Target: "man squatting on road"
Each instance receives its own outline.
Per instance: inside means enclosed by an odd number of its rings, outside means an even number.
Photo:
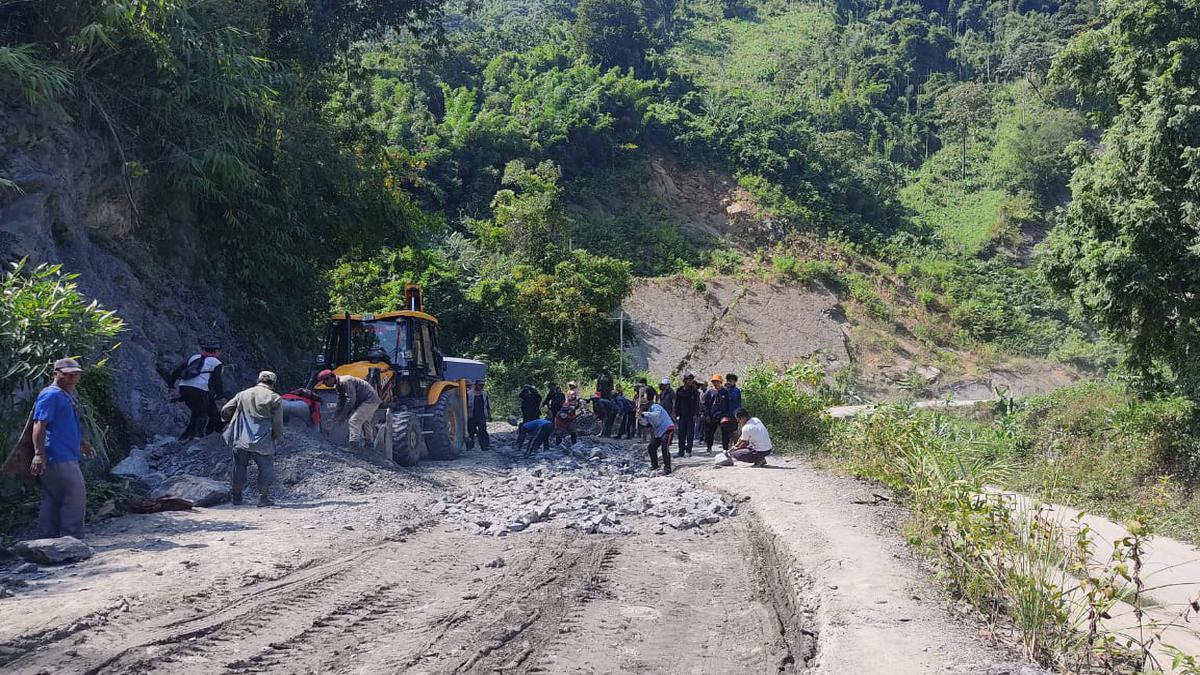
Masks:
[[[258,469],[259,506],[270,506],[274,504],[268,493],[275,476],[273,459],[276,441],[283,435],[282,399],[273,389],[276,383],[276,374],[267,370],[258,374],[257,384],[239,393],[227,402],[221,410],[221,418],[229,423],[222,436],[232,449],[233,457],[231,500],[234,505],[240,505],[249,463],[252,458]]]
[[[339,400],[333,419],[334,426],[345,421],[348,425],[349,446],[344,450],[357,454],[361,453],[365,445],[372,445],[374,438],[373,418],[382,402],[372,385],[360,378],[347,375],[340,376],[327,369],[318,374],[318,381],[326,386],[335,388],[338,394]]]
[[[773,447],[766,427],[759,418],[750,416],[746,410],[740,408],[735,411],[736,420],[741,429],[739,439],[731,452],[727,453],[731,459],[752,464],[757,467],[767,466],[766,457],[771,454]]]
[[[79,538],[83,536],[86,505],[86,489],[79,462],[81,454],[86,457],[95,456],[91,444],[83,440],[74,391],[83,371],[75,359],[65,358],[54,362],[53,383],[40,392],[34,405],[32,435],[34,454],[30,467],[31,474],[37,477],[41,490],[38,523],[39,536],[45,538],[68,536]]]

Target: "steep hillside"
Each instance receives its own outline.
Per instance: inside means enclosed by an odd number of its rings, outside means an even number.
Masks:
[[[246,362],[249,353],[233,335],[218,294],[211,248],[195,232],[195,216],[184,206],[163,209],[155,214],[152,238],[135,224],[119,161],[105,137],[77,125],[30,113],[18,106],[0,107],[0,171],[14,186],[0,189],[0,257],[5,263],[28,257],[31,262],[61,263],[66,271],[78,274],[81,291],[122,316],[127,325],[111,358],[115,402],[141,432],[168,433],[180,428],[183,407],[168,402],[165,377],[179,360],[195,350],[201,337],[215,337],[225,342],[231,363],[230,387],[247,381],[252,373],[235,365]],[[143,190],[135,194],[140,209],[145,207]],[[148,239],[162,242],[157,246],[147,243]]]

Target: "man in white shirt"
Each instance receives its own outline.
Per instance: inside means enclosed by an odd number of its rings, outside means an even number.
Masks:
[[[729,457],[734,460],[750,463],[756,467],[763,467],[767,465],[766,458],[772,452],[773,448],[767,429],[759,418],[751,417],[745,409],[738,409],[735,413],[735,417],[740,428],[739,440],[729,453]]]
[[[219,413],[216,406],[216,401],[225,397],[222,376],[223,363],[220,359],[222,352],[220,344],[212,341],[207,341],[201,345],[201,352],[186,359],[175,368],[169,379],[168,386],[172,388],[178,387],[179,399],[187,405],[191,416],[188,425],[180,437],[181,441],[202,437],[208,433],[218,430],[221,425]]]

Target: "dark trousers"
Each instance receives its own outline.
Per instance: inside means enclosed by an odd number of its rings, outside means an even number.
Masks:
[[[249,463],[253,460],[257,467],[257,482],[260,499],[267,497],[270,486],[274,483],[275,475],[273,455],[256,453],[245,450],[234,450],[234,460],[232,470],[232,478],[231,495],[236,500],[240,500],[247,477]]]
[[[191,415],[188,425],[179,440],[201,437],[207,433],[210,421],[209,416],[215,408],[215,402],[208,391],[188,386],[180,386],[179,391],[180,397],[189,410]]]
[[[755,463],[760,460],[765,460],[768,455],[766,452],[757,452],[748,448],[744,448],[739,450],[735,450],[729,454],[730,458],[739,461],[749,463]]]
[[[208,405],[207,422],[205,430],[205,434],[219,433],[224,430],[225,424],[221,418],[216,396],[210,393],[208,397]]]
[[[636,423],[636,416],[630,412],[624,412],[619,414],[619,424],[617,434],[617,438],[632,438],[633,433]]]
[[[549,450],[549,440],[553,430],[551,426],[547,426],[538,430],[536,434],[528,434],[529,440],[524,452],[526,456],[531,455],[537,446],[541,445],[543,450]],[[518,433],[518,440],[517,444],[520,448],[523,438],[527,435],[523,429]]]
[[[615,419],[615,415],[610,415],[605,419],[603,420],[602,437],[608,438],[612,436]]]
[[[659,466],[658,455],[661,454],[664,471],[668,473],[671,471],[671,444],[673,432],[668,431],[661,437],[653,437],[650,441],[648,447],[648,452],[652,470],[656,470]]]
[[[693,417],[690,416],[686,417],[682,417],[677,421],[678,435],[678,448],[681,455],[685,453],[689,454],[692,452],[695,436],[695,421]]]
[[[83,476],[78,462],[58,462],[45,465],[43,472],[38,478],[41,493],[38,520],[39,536],[45,538],[56,538],[62,536],[82,538],[86,511],[86,490]]]
[[[487,429],[487,420],[470,420],[467,426],[467,433],[466,446],[470,449],[474,447],[476,436],[479,440],[480,448],[485,451],[489,449],[490,441]]]
[[[556,433],[556,445],[561,445],[564,438],[569,436],[573,446],[577,441],[577,435],[574,431],[566,433],[560,435]]]
[[[531,421],[540,417],[540,408],[536,407],[531,408],[527,407],[523,407],[522,412],[522,424]]]
[[[719,429],[721,433],[721,444],[723,450],[728,451],[730,447],[733,428],[733,423],[722,423],[717,420],[710,420],[707,424],[705,431],[705,441],[708,452],[712,451],[717,430]]]

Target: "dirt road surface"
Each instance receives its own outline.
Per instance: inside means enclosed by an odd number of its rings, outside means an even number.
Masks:
[[[97,555],[81,563],[31,572],[5,562],[0,577],[14,596],[0,600],[0,670],[6,673],[734,673],[1004,673],[1011,658],[986,646],[973,625],[952,619],[919,568],[905,557],[893,524],[876,510],[854,511],[844,502],[853,485],[796,464],[787,470],[711,469],[707,458],[686,459],[674,479],[652,478],[636,447],[611,444],[588,457],[589,442],[571,458],[556,452],[531,460],[518,457],[502,434],[492,451],[406,470],[362,462],[353,469],[390,473],[387,480],[316,498],[282,497],[280,507],[230,506],[118,518],[97,524],[88,535]],[[506,514],[545,501],[533,522],[501,520],[503,535],[478,513]],[[827,519],[812,511],[820,506],[844,512]],[[720,493],[698,490],[689,480],[708,484]],[[831,536],[828,529],[855,533],[853,537]]]

